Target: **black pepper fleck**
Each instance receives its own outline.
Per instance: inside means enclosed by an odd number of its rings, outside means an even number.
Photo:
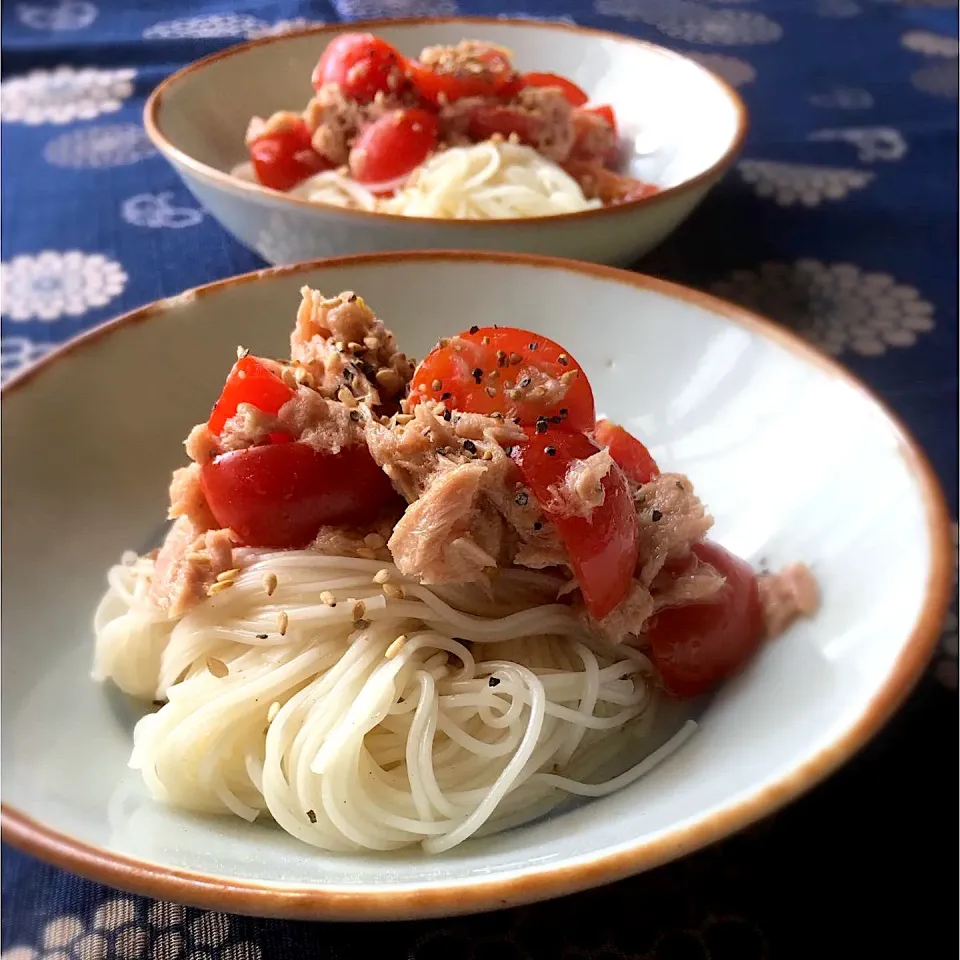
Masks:
[[[686,491],[683,485],[680,481],[676,481],[676,488],[682,491]]]
[[[317,817],[316,813],[312,810],[307,810],[306,813],[308,820],[314,825],[317,821]]]
[[[500,679],[494,676],[491,676],[488,681],[488,687],[496,687],[501,683]]]
[[[526,376],[521,377],[517,384],[518,388],[524,389],[530,386],[531,382],[531,377],[524,375]]]
[[[559,411],[559,415],[562,417],[567,417],[568,415],[568,409],[566,408],[561,408]]]
[[[361,418],[360,412],[355,409],[350,411],[349,415],[349,419],[354,422],[359,422]]]
[[[515,502],[517,505],[522,507],[527,505],[529,501],[529,496],[525,491],[521,491],[515,498]]]
[[[563,354],[558,355],[558,362],[564,366],[568,365],[569,361],[567,355]]]
[[[548,420],[544,417],[538,417],[535,426],[535,430],[537,434],[543,434],[547,432],[548,426]]]
[[[506,456],[512,456],[514,450],[514,446],[508,446],[504,448]]]
[[[448,400],[452,398],[452,393],[448,391],[441,394],[441,400]]]
[[[558,424],[562,423],[562,417],[556,415],[549,418],[550,422],[554,424]]]
[[[663,516],[662,512],[656,509],[654,509],[651,514],[651,518],[654,522],[658,522]]]
[[[475,368],[472,372],[472,376],[477,384],[481,383],[483,376],[483,372],[481,368]]]
[[[268,635],[266,634],[257,634],[256,637],[257,639],[262,640],[268,639]]]
[[[548,456],[556,456],[556,448],[552,446],[545,447],[545,451]]]
[[[543,522],[538,521],[533,524],[533,529],[537,531],[541,530],[543,526]]]
[[[528,346],[531,351],[536,351],[539,347],[539,343],[535,342],[531,342]]]
[[[479,332],[479,326],[475,325],[474,325],[469,328],[469,333],[473,335],[474,335]]]
[[[444,409],[442,416],[443,419],[448,422],[451,421],[452,417],[451,411],[448,409]]]
[[[477,449],[475,444],[472,440],[466,439],[468,440],[464,440],[463,445],[464,449],[471,453],[476,453]]]

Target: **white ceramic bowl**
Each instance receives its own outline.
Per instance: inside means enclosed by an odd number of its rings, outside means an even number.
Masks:
[[[953,565],[947,512],[929,467],[913,442],[865,390],[838,366],[775,325],[700,293],[611,268],[505,255],[414,253],[326,261],[226,280],[141,309],[68,345],[3,389],[3,558],[2,781],[4,838],[34,854],[111,885],[224,910],[281,916],[368,919],[454,914],[519,904],[613,880],[692,851],[776,809],[827,775],[875,733],[909,690],[928,658],[947,605]],[[209,408],[238,342],[266,355],[282,355],[304,283],[327,291],[360,290],[417,355],[455,328],[517,318],[565,344],[588,370],[600,409],[648,440],[661,464],[688,472],[717,518],[716,538],[755,563],[807,560],[823,586],[823,610],[770,645],[708,704],[692,739],[647,777],[608,797],[497,836],[469,841],[447,854],[330,855],[305,847],[270,824],[193,816],[150,801],[137,773],[126,768],[136,707],[90,678],[93,610],[105,586],[105,571],[126,549],[152,546],[164,513],[169,472],[183,460],[181,440]]]
[[[163,82],[150,97],[143,112],[147,133],[199,200],[233,236],[272,263],[291,263],[305,259],[384,250],[417,249],[503,250],[563,256],[606,263],[627,264],[655,246],[685,219],[731,163],[746,132],[746,111],[738,95],[721,80],[691,60],[659,47],[620,35],[561,24],[481,18],[457,18],[366,22],[317,28],[301,34],[272,37],[236,46],[186,67]],[[312,93],[310,74],[321,52],[331,38],[347,29],[377,33],[411,56],[427,45],[458,42],[465,38],[484,39],[510,48],[520,69],[559,72],[581,85],[596,102],[613,104],[627,141],[642,138],[629,160],[630,173],[664,187],[659,195],[613,208],[530,220],[446,221],[338,209],[279,194],[229,176],[228,171],[245,158],[244,135],[251,115],[267,116],[278,109],[302,109]]]

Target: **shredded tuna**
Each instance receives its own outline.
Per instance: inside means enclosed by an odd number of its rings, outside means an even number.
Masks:
[[[765,630],[768,637],[775,637],[782,633],[799,617],[813,615],[819,607],[820,598],[817,584],[808,567],[802,563],[793,563],[777,573],[761,575],[758,579],[761,601],[763,607]]]
[[[252,117],[248,126],[245,137],[245,141],[248,145],[260,137],[293,129],[300,122],[300,115],[291,111],[276,111],[265,120],[256,116]]]
[[[608,450],[603,449],[585,460],[575,460],[569,467],[562,483],[550,487],[551,499],[547,506],[549,512],[556,516],[575,516],[589,518],[594,509],[602,505],[605,499],[603,481],[614,464]]]
[[[690,480],[685,475],[668,473],[660,475],[641,487],[635,495],[639,524],[639,546],[638,579],[649,586],[669,558],[686,555],[693,544],[703,539],[714,522],[695,493]]]
[[[559,163],[565,161],[569,156],[575,140],[575,135],[572,118],[574,110],[561,89],[553,87],[529,87],[520,91],[517,98],[516,105],[536,120],[535,132],[531,143],[541,154]]]
[[[219,444],[221,452],[245,449],[263,442],[267,439],[269,434],[277,430],[277,419],[274,415],[262,412],[259,408],[247,403],[239,403],[235,414],[226,420],[219,437]]]
[[[151,591],[153,601],[171,616],[179,616],[206,596],[207,588],[214,583],[219,574],[233,568],[232,553],[234,541],[231,531],[219,529],[202,532],[185,516],[181,516],[171,528],[157,557]]]
[[[361,528],[328,526],[322,526],[308,549],[326,556],[343,556],[382,560],[388,562],[392,559],[390,552],[386,545],[400,516],[399,512],[391,509],[387,511],[376,521]]]
[[[618,141],[616,133],[605,119],[587,111],[577,111],[572,115],[576,139],[572,154],[577,159],[589,162],[596,161],[603,163],[615,161],[618,150]]]
[[[365,414],[357,412],[355,420],[350,414],[356,409],[339,402],[328,400],[312,389],[301,386],[293,397],[279,411],[276,420],[276,427],[323,453],[335,454],[345,447],[364,443],[363,422]]]
[[[193,463],[174,471],[169,489],[170,503],[168,514],[169,519],[186,518],[196,531],[203,531],[216,527],[216,522],[204,496],[201,483],[201,470],[198,464]]]
[[[335,398],[343,388],[356,398],[375,407],[398,399],[413,375],[413,364],[398,350],[396,340],[360,297],[348,291],[327,299],[319,292],[304,286],[296,326],[291,338],[291,356],[308,370],[317,389],[327,398]]]
[[[395,527],[388,544],[398,569],[407,576],[419,576],[424,583],[445,582],[468,582],[482,579],[486,568],[497,566],[497,559],[481,548],[471,534],[471,526],[485,469],[484,463],[474,462],[459,465],[437,477],[418,500],[411,504]]]
[[[197,425],[193,428],[184,444],[188,456],[196,463],[202,464],[211,460],[220,453],[219,440],[209,429],[206,423]]]

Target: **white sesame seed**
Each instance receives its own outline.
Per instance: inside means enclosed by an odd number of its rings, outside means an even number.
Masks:
[[[209,672],[216,678],[225,678],[229,673],[229,669],[223,661],[217,658],[211,657],[206,657],[206,666]]]
[[[404,599],[404,591],[398,585],[388,582],[382,584],[382,589],[385,595],[393,599],[400,600]]]
[[[332,607],[336,606],[336,599],[332,592],[328,591],[323,591],[320,595],[321,602],[327,606]]]
[[[366,607],[364,601],[355,601],[352,606],[351,615],[354,622],[360,621],[364,618],[366,611]]]
[[[275,700],[270,706],[268,710],[267,719],[268,723],[272,723],[281,709],[281,704]]]
[[[235,581],[234,580],[216,581],[207,588],[207,596],[214,596],[225,591],[234,585]]]
[[[229,580],[235,580],[236,578],[241,572],[241,568],[233,568],[222,572],[217,575],[216,580],[219,582],[223,582]]]
[[[275,573],[270,572],[265,574],[262,580],[262,585],[267,595],[268,596],[272,596],[278,585],[278,579]]]
[[[401,650],[407,642],[408,638],[404,635],[401,634],[388,646],[384,654],[386,659],[393,659]]]
[[[389,580],[391,575],[388,569],[384,568],[377,572],[373,578],[375,583],[380,584],[385,584]]]
[[[280,635],[285,636],[289,622],[288,614],[284,611],[280,611],[277,616],[278,627]]]
[[[337,396],[340,402],[352,409],[358,407],[358,402],[356,398],[346,386],[344,386],[339,389]]]

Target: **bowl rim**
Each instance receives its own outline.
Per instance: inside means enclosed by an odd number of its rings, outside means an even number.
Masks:
[[[697,290],[652,277],[602,265],[535,255],[463,251],[406,251],[345,256],[263,269],[210,283],[130,311],[71,340],[10,380],[2,389],[3,401],[55,364],[117,332],[232,287],[274,278],[345,266],[452,262],[477,262],[563,271],[656,292],[707,310],[787,349],[795,356],[837,378],[877,408],[897,437],[899,453],[919,487],[930,543],[930,573],[921,610],[887,678],[846,729],[811,758],[704,819],[684,823],[651,840],[629,844],[607,854],[559,866],[537,866],[515,876],[384,890],[310,886],[234,879],[170,867],[92,846],[46,826],[8,804],[0,804],[0,823],[4,839],[14,847],[67,870],[115,888],[210,909],[278,918],[362,921],[425,918],[489,911],[547,899],[605,884],[660,865],[713,843],[778,810],[828,776],[862,747],[885,724],[918,681],[935,647],[952,593],[954,557],[950,516],[942,489],[925,454],[895,414],[865,384],[829,356],[771,320]]]
[[[229,191],[321,212],[328,210],[350,218],[426,224],[440,228],[513,226],[530,227],[548,221],[551,225],[607,216],[621,216],[642,208],[652,207],[709,185],[724,174],[742,148],[749,126],[747,107],[739,94],[728,82],[693,59],[668,48],[624,34],[557,21],[482,16],[376,19],[320,25],[282,34],[264,37],[234,45],[190,63],[168,76],[150,94],[143,108],[143,125],[151,142],[170,163]],[[380,28],[411,27],[440,24],[462,24],[469,26],[499,25],[527,29],[546,29],[609,39],[635,45],[662,57],[686,62],[707,76],[730,100],[737,118],[737,126],[729,146],[720,158],[704,171],[650,196],[616,205],[569,213],[523,218],[500,218],[485,220],[454,220],[362,210],[320,203],[269,189],[255,182],[243,180],[200,161],[175,145],[160,129],[159,112],[166,94],[185,77],[218,61],[242,54],[250,49],[311,35],[333,35],[346,32],[375,32]]]

